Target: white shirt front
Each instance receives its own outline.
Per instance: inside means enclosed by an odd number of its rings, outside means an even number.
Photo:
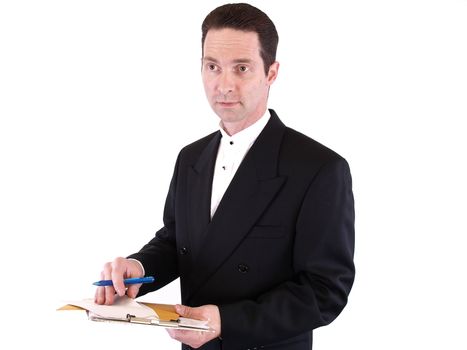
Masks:
[[[266,125],[270,118],[270,114],[268,110],[260,119],[250,126],[230,137],[223,129],[221,125],[220,131],[222,134],[215,165],[212,187],[211,202],[211,218],[213,217],[219,205],[224,194],[245,156],[259,135]]]

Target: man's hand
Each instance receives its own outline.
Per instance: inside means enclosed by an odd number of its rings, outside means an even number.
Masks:
[[[220,336],[221,326],[221,321],[218,307],[214,305],[206,305],[199,307],[192,308],[187,306],[177,305],[175,307],[178,314],[183,317],[201,320],[207,320],[209,325],[213,331],[211,332],[205,332],[186,330],[182,330],[166,329],[172,338],[192,347],[193,348],[199,348],[207,342]]]
[[[98,287],[95,294],[95,303],[110,305],[114,303],[116,292],[120,297],[126,294],[131,298],[135,298],[137,295],[141,284],[137,284],[131,285],[126,288],[123,282],[124,278],[134,278],[143,277],[143,272],[140,265],[137,261],[127,259],[120,257],[111,262],[106,263],[102,272],[101,273],[101,279],[106,280],[112,280],[114,286]]]

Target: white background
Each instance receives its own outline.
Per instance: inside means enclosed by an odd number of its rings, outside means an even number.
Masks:
[[[206,14],[223,1],[19,1],[0,1],[0,196],[1,322],[2,343],[12,340],[13,348],[60,346],[67,349],[147,347],[161,349],[180,349],[164,330],[139,326],[99,324],[86,321],[82,313],[59,313],[54,310],[68,300],[90,297],[104,262],[134,252],[150,239],[161,224],[162,210],[177,153],[181,147],[216,129],[218,121],[205,100],[200,77],[200,25]],[[334,149],[350,161],[356,204],[356,280],[346,309],[333,324],[315,331],[314,349],[466,349],[466,253],[466,127],[462,124],[467,114],[467,1],[461,0],[325,1],[253,1],[274,20],[280,35],[278,58],[281,64],[279,77],[272,89],[269,106],[275,109],[284,122]],[[148,296],[144,300],[172,303],[180,301],[177,282]]]

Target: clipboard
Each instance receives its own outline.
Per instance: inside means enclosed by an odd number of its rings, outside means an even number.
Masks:
[[[118,299],[116,305],[96,305],[92,299],[87,299],[71,302],[59,308],[58,310],[83,310],[87,312],[88,319],[92,321],[103,322],[113,322],[146,325],[157,326],[167,328],[208,332],[214,331],[209,326],[207,321],[191,319],[182,317],[176,313],[174,305],[164,304],[158,304],[143,302],[138,302],[125,296]]]

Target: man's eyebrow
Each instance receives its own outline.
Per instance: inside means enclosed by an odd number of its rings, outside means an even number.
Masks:
[[[253,63],[253,60],[246,58],[238,58],[240,59],[235,59],[234,58],[233,63],[237,63],[237,64],[241,63],[245,63],[249,64]]]
[[[213,63],[218,63],[218,59],[217,61],[215,58],[208,56],[204,56],[202,60],[204,61],[215,62]]]
[[[245,63],[250,64],[254,63],[253,62],[253,60],[248,58],[240,58],[232,60],[232,63],[237,64]],[[216,59],[210,56],[205,56],[204,58],[203,56],[203,61],[208,62],[218,63],[220,62]]]

